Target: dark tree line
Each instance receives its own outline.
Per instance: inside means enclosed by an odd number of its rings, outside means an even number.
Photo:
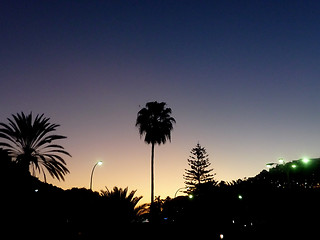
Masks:
[[[49,173],[52,177],[63,180],[65,175],[69,172],[62,156],[71,156],[56,141],[64,139],[64,136],[52,134],[59,125],[49,123],[49,118],[38,115],[32,120],[32,114],[26,115],[21,113],[8,120],[8,124],[0,123],[0,168],[3,172],[0,176],[0,185],[2,193],[2,229],[9,231],[13,239],[19,235],[37,237],[48,233],[57,238],[80,239],[89,238],[95,235],[106,238],[104,229],[110,229],[114,226],[128,228],[148,230],[156,228],[159,234],[159,229],[170,229],[167,233],[179,228],[179,234],[189,238],[194,233],[194,237],[208,236],[205,229],[210,229],[214,239],[221,239],[221,234],[227,239],[261,239],[262,235],[272,239],[279,239],[294,237],[298,233],[314,233],[320,223],[317,218],[320,214],[320,159],[298,160],[284,164],[277,164],[268,171],[264,170],[255,177],[244,180],[239,180],[228,183],[215,181],[206,149],[198,143],[191,151],[188,160],[190,169],[186,169],[184,176],[188,194],[193,197],[184,196],[162,199],[154,197],[153,176],[151,180],[151,205],[137,206],[142,196],[135,196],[136,192],[116,187],[104,190],[99,193],[83,188],[76,188],[65,190],[40,181],[34,176],[36,172],[44,174]],[[149,102],[138,114],[136,125],[147,143],[151,145],[151,170],[153,174],[154,145],[164,143],[171,138],[174,120],[171,116],[171,109],[166,107],[165,103]],[[130,236],[130,231],[124,231],[121,237]],[[192,225],[194,229],[203,229],[200,231],[193,231],[187,227]],[[151,219],[151,224],[143,225]],[[19,231],[11,231],[19,227]]]
[[[124,226],[134,224],[139,222],[141,214],[148,209],[146,205],[137,205],[143,196],[135,196],[137,190],[131,191],[126,188],[121,188],[115,187],[111,190],[107,189],[100,192],[94,192],[88,189],[82,188],[76,188],[64,190],[47,183],[42,182],[37,178],[29,174],[26,175],[24,170],[12,160],[7,151],[0,149],[0,168],[4,173],[0,175],[2,203],[2,218],[6,220],[2,222],[2,229],[10,231],[10,235],[13,239],[20,236],[38,237],[44,234],[54,236],[61,239],[78,239],[79,236],[88,237],[95,235],[102,235],[106,226]],[[18,227],[27,231],[11,231]]]

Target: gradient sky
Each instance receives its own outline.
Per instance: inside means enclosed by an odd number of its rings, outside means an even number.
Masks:
[[[254,176],[264,169],[266,163],[276,161],[280,157],[291,160],[303,157],[320,157],[320,1],[93,1],[9,1],[0,1],[0,121],[5,123],[10,115],[21,111],[45,114],[52,122],[62,124],[57,132],[69,138],[60,142],[73,156],[66,159],[70,173],[64,182],[49,179],[50,183],[64,188],[79,187],[89,187],[91,169],[97,160],[101,160],[105,163],[95,170],[93,189],[98,190],[115,186],[138,190],[136,195],[144,195],[143,202],[150,201],[150,156],[151,146],[145,144],[139,136],[135,123],[137,112],[149,101],[165,101],[172,110],[177,123],[172,134],[172,143],[155,147],[155,196],[173,196],[177,189],[184,186],[183,176],[190,150],[199,142],[206,148],[217,179],[227,181]]]

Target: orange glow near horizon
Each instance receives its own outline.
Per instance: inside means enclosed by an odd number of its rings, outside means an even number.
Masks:
[[[99,191],[105,189],[105,187],[111,189],[115,186],[124,188],[129,186],[129,190],[137,190],[136,195],[143,197],[140,203],[145,203],[150,202],[150,156],[151,146],[146,144],[140,139],[136,128],[128,124],[128,126],[121,126],[127,134],[123,141],[120,137],[100,136],[96,135],[95,137],[88,135],[86,139],[80,138],[76,139],[72,135],[68,137],[66,148],[72,155],[72,158],[66,158],[67,163],[70,173],[65,177],[65,182],[49,179],[49,182],[64,189],[68,189],[74,187],[83,188],[89,188],[90,175],[92,168],[97,161],[103,161],[102,165],[95,169],[93,180],[93,191]],[[168,142],[164,145],[156,145],[155,150],[155,196],[160,196],[161,198],[174,197],[176,190],[184,186],[183,174],[185,169],[188,168],[187,160],[190,151],[197,143],[199,139],[185,138],[181,133],[183,132],[179,125],[174,130],[172,134],[172,143]],[[265,165],[268,161],[267,157],[256,158],[249,149],[243,149],[243,146],[235,145],[229,147],[235,150],[232,152],[219,151],[222,146],[220,143],[205,139],[199,141],[201,145],[205,147],[209,155],[210,167],[214,168],[215,178],[218,181],[231,181],[241,178],[254,176],[264,169]],[[79,140],[87,142],[82,142],[87,148],[78,148]],[[94,138],[98,141],[93,145],[88,145]],[[114,128],[114,136],[116,136],[117,128]],[[225,145],[223,149],[229,149]],[[75,139],[76,143],[71,143]],[[251,162],[255,162],[254,166]]]
[[[254,176],[265,168],[266,163],[275,162],[281,157],[288,161],[306,156],[316,158],[320,156],[320,117],[319,104],[320,100],[319,33],[320,14],[314,9],[319,9],[320,1],[301,2],[296,4],[271,4],[266,1],[255,1],[251,4],[244,4],[240,1],[188,1],[188,5],[181,1],[145,1],[149,4],[134,4],[129,1],[25,1],[22,5],[15,1],[1,1],[0,47],[1,105],[0,122],[7,122],[7,118],[18,112],[42,114],[50,118],[50,123],[61,124],[56,133],[68,137],[58,142],[73,156],[64,158],[70,172],[61,183],[47,175],[47,181],[64,189],[75,187],[89,189],[91,169],[98,160],[104,164],[96,168],[93,177],[93,190],[98,191],[115,186],[137,191],[136,195],[143,196],[141,203],[150,201],[150,147],[141,139],[135,125],[137,112],[149,101],[167,102],[176,121],[172,135],[172,141],[155,148],[155,196],[173,197],[176,190],[184,186],[183,174],[186,168],[190,150],[199,142],[207,151],[216,180],[230,181]]]

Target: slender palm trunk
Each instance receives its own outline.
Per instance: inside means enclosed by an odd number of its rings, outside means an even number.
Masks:
[[[154,223],[155,221],[155,217],[154,200],[154,144],[152,141],[151,156],[151,197],[150,214],[150,219],[149,219],[151,223]]]
[[[151,156],[151,205],[153,205],[154,201],[154,144],[152,141]]]

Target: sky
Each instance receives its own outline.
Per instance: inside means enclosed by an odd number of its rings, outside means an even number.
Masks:
[[[305,157],[315,158],[320,156],[320,66],[320,1],[188,1],[142,1],[25,1],[0,1],[0,122],[7,122],[6,118],[21,111],[35,115],[44,113],[54,123],[60,124],[56,134],[66,135],[68,139],[59,141],[73,157],[65,157],[70,172],[63,182],[48,178],[48,182],[65,189],[76,187],[89,187],[91,170],[95,163],[101,160],[104,164],[95,169],[92,188],[96,191],[115,186],[137,191],[136,195],[145,197],[141,202],[150,202],[150,158],[151,146],[144,143],[135,126],[137,113],[148,101],[165,101],[172,110],[172,115],[177,122],[172,133],[172,141],[155,147],[155,195],[164,198],[168,196],[173,197],[177,189],[184,187],[183,176],[190,150],[199,142],[207,151],[217,181],[230,181],[255,176],[265,168],[266,163],[275,162],[281,157],[288,161]]]

